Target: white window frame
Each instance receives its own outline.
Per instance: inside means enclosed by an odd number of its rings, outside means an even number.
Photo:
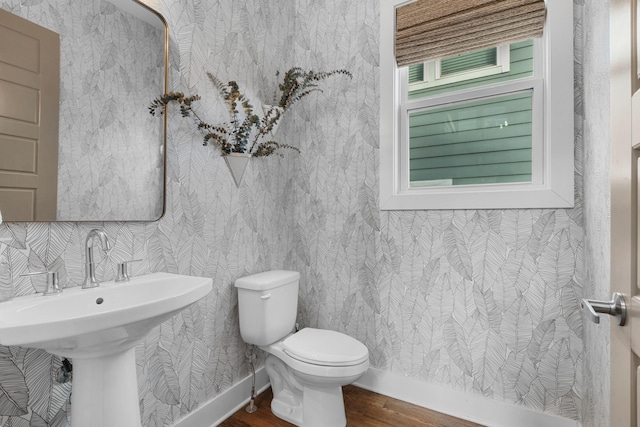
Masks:
[[[573,71],[573,2],[548,1],[544,36],[534,42],[534,77],[494,85],[425,98],[427,103],[434,105],[520,90],[530,87],[534,89],[533,128],[533,178],[531,183],[518,183],[409,188],[409,163],[407,123],[408,100],[402,99],[407,89],[406,67],[398,69],[394,56],[395,9],[412,0],[381,0],[380,51],[380,210],[547,208],[569,208],[574,206],[574,125],[573,104],[574,94]],[[494,91],[500,85],[499,93]],[[505,84],[510,86],[505,92]]]
[[[504,73],[510,71],[510,45],[502,45],[496,47],[496,65],[484,66],[445,76],[441,76],[441,59],[424,62],[423,75],[423,80],[409,84],[409,90],[413,91],[430,88],[477,78]]]

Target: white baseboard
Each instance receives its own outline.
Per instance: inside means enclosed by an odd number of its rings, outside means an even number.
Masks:
[[[249,402],[251,393],[252,375],[248,376],[225,391],[202,405],[177,422],[173,427],[215,427]],[[270,384],[265,368],[262,367],[256,370],[256,393],[259,394],[265,390]]]
[[[438,385],[432,384],[373,368],[369,368],[368,372],[353,385],[413,404],[490,427],[541,427],[579,427],[582,425],[577,421],[539,412],[520,406],[491,399]],[[249,402],[252,379],[250,375],[224,392],[205,403],[176,423],[174,427],[215,427]],[[258,394],[265,390],[270,384],[265,368],[261,366],[256,372],[256,389]]]
[[[373,368],[369,368],[366,374],[353,384],[359,387],[436,411],[487,426],[496,427],[541,427],[581,427],[578,421],[535,411],[524,407],[487,398],[410,378]]]

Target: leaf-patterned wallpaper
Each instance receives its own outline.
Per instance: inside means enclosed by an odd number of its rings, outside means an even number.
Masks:
[[[302,316],[305,324],[343,331],[363,341],[370,350],[372,366],[403,375],[574,419],[581,417],[584,388],[583,384],[584,332],[578,303],[583,296],[585,242],[582,194],[582,139],[579,132],[576,139],[576,208],[568,210],[540,210],[378,211],[378,51],[379,17],[378,2],[361,2],[352,0],[296,1],[295,63],[303,67],[331,69],[346,66],[354,73],[354,81],[332,87],[294,112],[297,118],[278,129],[290,140],[300,140],[302,152],[297,169],[294,196],[296,246],[292,249],[293,268],[302,272]]]
[[[179,115],[173,113],[169,127],[167,213],[158,223],[60,224],[0,224],[0,298],[31,293],[43,284],[19,275],[48,265],[61,270],[64,286],[77,286],[82,278],[82,241],[91,227],[104,226],[116,248],[101,260],[98,273],[103,280],[112,279],[116,261],[143,257],[145,262],[132,265],[134,275],[158,270],[213,277],[215,289],[207,298],[154,330],[136,352],[143,426],[168,426],[248,374],[238,329],[237,298],[231,284],[238,276],[274,268],[289,268],[301,271],[300,323],[343,331],[363,341],[369,349],[373,367],[579,420],[584,398],[584,330],[578,306],[586,281],[582,178],[583,174],[582,134],[576,133],[576,208],[569,210],[516,210],[379,212],[378,206],[378,53],[379,11],[377,2],[334,0],[282,2],[275,0],[190,0],[182,2],[160,0],[158,6],[169,22],[171,34],[171,88],[204,94],[209,88],[204,71],[246,84],[261,99],[270,99],[275,82],[274,72],[296,65],[317,69],[348,68],[355,79],[333,79],[284,118],[277,137],[302,149],[302,154],[253,160],[241,189],[236,189],[222,159],[209,147],[204,147]],[[0,425],[13,426],[33,424],[64,425],[68,412],[68,386],[50,383],[47,371],[59,366],[57,358],[35,350],[4,348],[0,352],[0,394]]]
[[[245,184],[237,190],[222,158],[209,147],[202,147],[200,136],[189,133],[190,127],[177,114],[173,114],[168,133],[167,212],[161,221],[150,223],[120,222],[98,223],[6,223],[0,225],[0,300],[41,290],[45,283],[38,278],[21,277],[25,272],[42,270],[46,266],[60,271],[63,287],[78,286],[83,278],[84,239],[91,228],[104,227],[115,249],[107,256],[96,250],[100,280],[113,280],[117,261],[142,258],[144,262],[131,265],[133,275],[162,271],[205,276],[214,278],[214,290],[207,298],[152,331],[145,343],[136,349],[142,420],[144,426],[168,426],[247,375],[246,348],[238,332],[237,299],[232,282],[241,276],[283,266],[293,238],[289,225],[293,214],[290,190],[295,179],[290,161],[275,156],[254,162],[244,178]],[[164,1],[160,5],[171,26],[171,88],[203,92],[208,88],[204,70],[214,71],[223,79],[237,78],[250,82],[255,90],[270,94],[275,81],[275,70],[284,69],[288,48],[281,29],[290,27],[291,11],[260,1],[240,5],[233,1],[214,3]],[[52,374],[60,365],[60,359],[38,350],[10,347],[0,349],[0,425],[7,427],[35,425],[65,426],[70,416],[69,384],[52,383]],[[251,46],[261,64],[271,64],[268,73],[255,66],[246,46]],[[249,26],[259,27],[269,21],[269,28],[250,38]],[[279,58],[263,43],[281,44]]]
[[[164,32],[122,11],[106,0],[77,1],[69,0],[0,0],[0,7],[60,34],[61,38],[60,77],[60,113],[57,218],[63,220],[103,219],[108,220],[125,218],[135,220],[158,218],[162,211],[162,155],[159,146],[161,128],[159,120],[151,116],[146,109],[150,102],[163,88]]]

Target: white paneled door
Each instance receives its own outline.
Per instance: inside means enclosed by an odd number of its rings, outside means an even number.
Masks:
[[[637,222],[638,205],[638,163],[640,148],[640,96],[638,89],[636,50],[635,12],[638,0],[611,0],[610,30],[611,118],[611,291],[623,293],[629,309],[626,325],[620,327],[615,321],[611,321],[611,426],[640,426],[637,413],[637,399],[640,395],[636,390],[640,350],[640,298],[638,288],[637,260],[638,232]]]

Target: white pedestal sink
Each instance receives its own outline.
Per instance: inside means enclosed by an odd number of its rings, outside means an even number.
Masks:
[[[74,368],[72,390],[72,426],[113,427],[118,426],[141,427],[134,349],[152,328],[208,294],[212,288],[212,279],[163,273],[154,274],[136,277],[125,283],[106,282],[93,289],[71,288],[56,296],[29,295],[0,303],[0,345],[13,345],[43,349],[53,354],[72,358]]]

